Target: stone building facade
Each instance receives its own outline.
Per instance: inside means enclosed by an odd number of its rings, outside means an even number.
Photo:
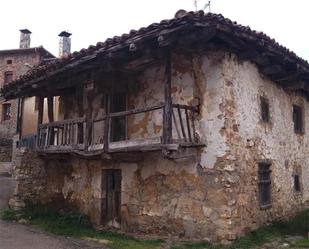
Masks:
[[[285,219],[309,205],[309,163],[306,158],[309,129],[307,91],[306,86],[299,84],[297,76],[290,81],[279,81],[286,72],[283,68],[299,62],[309,73],[309,65],[304,65],[301,59],[292,55],[282,47],[276,47],[267,35],[261,36],[217,15],[210,14],[181,12],[173,19],[124,36],[123,40],[115,37],[109,46],[102,44],[58,62],[62,75],[56,73],[55,65],[35,69],[55,76],[42,80],[36,73],[14,83],[25,84],[31,82],[37,86],[33,91],[25,87],[16,92],[13,85],[4,89],[3,94],[8,98],[28,95],[37,96],[44,91],[51,107],[51,96],[60,96],[59,121],[54,122],[51,108],[48,122],[44,124],[41,117],[36,151],[21,149],[14,160],[14,172],[18,183],[15,193],[15,202],[20,203],[27,201],[68,205],[87,215],[94,224],[115,227],[124,231],[155,234],[163,236],[172,235],[184,238],[226,242],[260,226],[278,219]],[[185,37],[182,33],[187,24],[193,25]],[[152,50],[157,41],[161,46],[154,54]],[[277,59],[283,52],[289,62]],[[44,99],[41,95],[41,114],[44,107]],[[253,48],[259,51],[258,55],[252,55]],[[75,79],[69,71],[74,67]],[[203,27],[196,36],[196,27]],[[113,63],[110,68],[106,63],[110,59]],[[247,48],[246,39],[253,43]],[[140,47],[144,53],[136,53]],[[68,72],[69,81],[63,72]],[[243,47],[236,50],[236,44]],[[101,63],[103,68],[95,67]],[[205,47],[206,42],[210,43],[209,47]],[[273,60],[271,65],[266,60]]]
[[[0,50],[0,85],[1,89],[5,85],[9,84],[14,80],[18,78],[34,66],[39,64],[43,59],[55,57],[42,47],[38,47],[30,48],[30,36],[31,32],[27,30],[21,30],[20,48],[16,49]],[[2,158],[1,156],[0,161],[11,161],[12,143],[13,136],[19,133],[17,125],[18,115],[23,114],[27,116],[37,113],[35,109],[35,104],[28,105],[25,109],[22,99],[18,99],[6,101],[1,98],[0,105],[0,112],[1,116],[0,127],[1,150],[5,150],[6,157]],[[33,122],[28,122],[26,126],[34,132]]]

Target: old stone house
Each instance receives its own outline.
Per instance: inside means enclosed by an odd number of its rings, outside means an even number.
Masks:
[[[309,163],[307,158],[309,125],[308,114],[309,64],[264,34],[251,30],[219,15],[210,13],[178,11],[175,17],[107,40],[58,60],[38,66],[11,84],[4,87],[2,93],[7,100],[35,96],[39,98],[37,142],[35,151],[21,149],[14,160],[15,174],[18,181],[14,200],[70,205],[90,217],[91,221],[97,225],[112,226],[128,232],[141,232],[162,235],[175,235],[187,238],[227,241],[276,219],[285,218],[304,208],[309,202]],[[60,98],[59,119],[55,122],[52,104],[55,95]],[[48,103],[48,121],[43,122],[44,98]]]
[[[14,49],[0,50],[0,87],[9,84],[26,72],[32,67],[39,64],[42,61],[46,59],[54,58],[54,56],[42,47],[30,47],[30,38],[31,32],[27,29],[22,29],[20,32],[20,45],[19,49]],[[0,161],[11,161],[12,144],[13,136],[21,131],[21,127],[18,128],[17,121],[24,112],[25,117],[38,118],[34,116],[36,112],[34,103],[31,105],[34,99],[25,99],[27,105],[23,102],[19,99],[5,101],[1,98],[0,103]],[[26,127],[23,128],[33,130],[31,126],[32,122],[28,122]],[[23,107],[27,106],[27,108]]]

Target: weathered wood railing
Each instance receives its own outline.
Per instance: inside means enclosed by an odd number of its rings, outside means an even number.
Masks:
[[[39,125],[37,137],[37,148],[41,149],[44,148],[54,146],[75,146],[84,144],[85,138],[85,118],[79,118],[77,119],[73,119],[43,124]]]
[[[29,135],[28,135],[21,137],[22,138],[18,141],[17,146],[19,148],[27,148],[31,150],[35,150],[36,146],[36,138],[37,134],[31,134]]]
[[[197,142],[195,126],[195,113],[199,111],[198,110],[197,107],[185,105],[175,104],[172,105],[173,108],[172,110],[173,128],[173,132],[177,134],[177,140],[189,143],[195,143]],[[173,137],[175,141],[175,136],[174,133]]]
[[[164,116],[164,103],[160,103],[160,104],[153,106],[112,113],[107,113],[101,118],[88,121],[84,118],[73,119],[43,124],[39,125],[37,140],[37,147],[39,150],[58,149],[74,149],[90,151],[91,150],[103,150],[107,152],[109,151],[111,143],[113,143],[111,136],[113,119],[122,118],[127,116],[150,112],[158,110],[162,110]],[[171,133],[173,142],[178,143],[196,143],[197,141],[195,134],[195,114],[198,108],[190,106],[176,104],[172,104],[172,119],[173,123]],[[161,133],[159,136],[159,143],[163,143],[163,138],[160,139]],[[122,139],[126,140],[127,138]]]

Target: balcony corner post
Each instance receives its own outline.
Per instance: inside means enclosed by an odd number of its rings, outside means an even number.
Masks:
[[[43,121],[43,117],[44,101],[44,97],[41,97],[40,95],[38,102],[38,112],[37,129],[36,146],[37,150],[40,146],[40,125],[41,125]]]
[[[172,69],[171,52],[169,48],[166,51],[166,57],[165,74],[164,95],[164,99],[163,120],[163,136],[162,140],[163,144],[171,144],[172,142],[172,102],[171,89],[172,73]]]

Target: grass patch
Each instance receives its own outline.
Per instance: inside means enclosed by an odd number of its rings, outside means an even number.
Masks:
[[[2,210],[0,213],[0,219],[5,220],[15,220],[17,219],[16,214],[16,212],[14,210],[10,209],[4,209],[6,210]]]
[[[295,246],[299,248],[309,248],[309,240],[308,238],[306,239],[294,242],[293,245],[294,246]]]

